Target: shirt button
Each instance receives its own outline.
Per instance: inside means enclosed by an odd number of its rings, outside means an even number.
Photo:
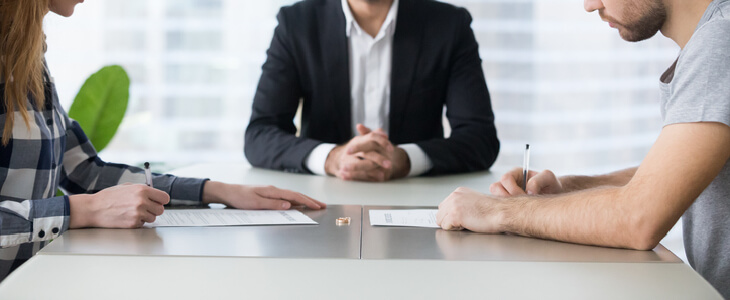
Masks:
[[[55,227],[52,229],[52,231],[55,235],[56,234],[59,232],[59,228]]]
[[[38,233],[38,237],[41,238],[43,238],[45,236],[45,232],[42,230],[41,229]]]
[[[47,122],[48,127],[49,126],[53,125],[53,119],[48,119]]]
[[[54,163],[52,163],[52,167],[54,170],[57,166],[57,165],[54,161]]]

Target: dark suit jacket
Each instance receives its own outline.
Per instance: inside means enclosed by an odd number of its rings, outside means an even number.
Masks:
[[[430,0],[400,0],[393,43],[390,120],[389,138],[393,144],[416,143],[434,163],[429,175],[487,170],[497,158],[499,147],[489,95],[482,69],[476,41],[470,26],[471,16],[465,9]],[[253,166],[297,172],[309,172],[305,166],[305,159],[316,146],[324,142],[342,144],[352,139],[348,41],[345,32],[345,20],[340,0],[306,0],[281,9],[277,17],[278,21],[254,100],[250,123],[246,131],[244,153]],[[293,120],[301,98],[303,102],[301,136],[295,136],[296,130]],[[450,137],[445,140],[442,122],[443,105],[452,129]]]

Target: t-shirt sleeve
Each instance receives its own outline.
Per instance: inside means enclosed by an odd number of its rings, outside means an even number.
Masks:
[[[671,87],[670,96],[665,105],[665,111],[664,126],[679,123],[718,122],[730,126],[730,37],[730,20],[721,20],[711,21],[701,26],[695,33],[680,56],[674,78]]]

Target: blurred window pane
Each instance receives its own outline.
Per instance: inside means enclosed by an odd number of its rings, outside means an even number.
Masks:
[[[222,35],[220,31],[186,31],[174,30],[168,32],[166,36],[167,44],[167,50],[172,51],[190,51],[213,50],[221,50],[222,40]]]
[[[180,18],[203,17],[207,18],[220,17],[223,13],[223,0],[167,0],[167,16],[171,17]]]

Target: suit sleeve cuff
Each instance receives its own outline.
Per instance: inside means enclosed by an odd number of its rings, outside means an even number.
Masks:
[[[333,144],[324,143],[319,145],[310,152],[306,159],[306,166],[310,172],[319,175],[326,176],[325,165],[326,160],[330,152],[337,145]]]
[[[404,150],[407,154],[409,158],[411,167],[409,172],[408,177],[413,177],[421,175],[429,171],[433,166],[431,160],[421,148],[415,144],[405,144],[397,146]]]

